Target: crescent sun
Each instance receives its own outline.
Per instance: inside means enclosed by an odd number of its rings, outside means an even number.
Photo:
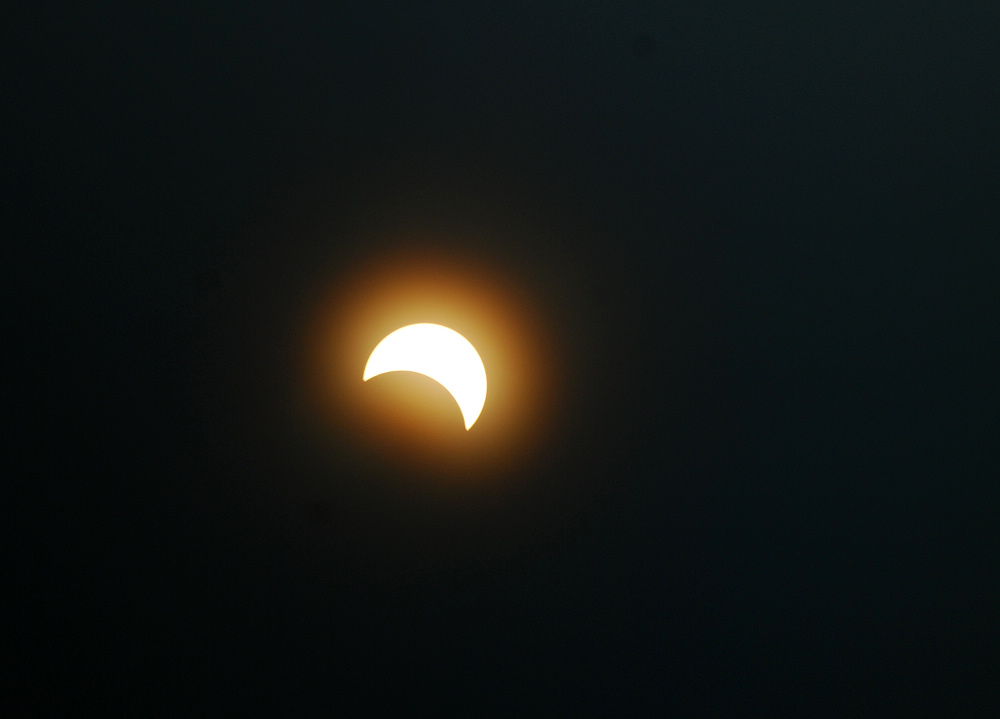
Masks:
[[[408,371],[422,374],[438,382],[453,396],[462,413],[466,430],[470,429],[480,415],[485,402],[487,387],[486,372],[480,356],[470,342],[457,332],[441,325],[423,323],[405,326],[387,335],[373,350],[364,369],[363,381],[384,373],[395,371]]]

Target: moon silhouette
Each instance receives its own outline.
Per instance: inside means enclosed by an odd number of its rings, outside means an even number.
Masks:
[[[384,373],[395,371],[408,371],[422,374],[438,382],[453,396],[461,411],[467,431],[476,422],[485,403],[487,384],[485,368],[477,351],[461,334],[441,325],[423,323],[405,326],[387,335],[374,349],[367,362],[363,376],[363,381]]]

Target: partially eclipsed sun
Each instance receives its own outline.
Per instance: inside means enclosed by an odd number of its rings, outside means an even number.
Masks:
[[[453,396],[460,408],[467,430],[476,422],[486,401],[487,384],[485,368],[477,351],[462,335],[444,326],[433,324],[416,324],[403,327],[389,334],[375,347],[366,365],[363,377],[364,381],[381,374],[394,371],[408,371],[422,374],[438,382]]]

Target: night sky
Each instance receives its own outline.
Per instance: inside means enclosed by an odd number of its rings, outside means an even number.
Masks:
[[[5,556],[7,674],[30,707],[172,715],[368,715],[379,710],[603,716],[995,716],[1000,706],[1000,509],[997,332],[1000,321],[1000,11],[994,2],[710,4],[702,2],[366,5],[345,13],[335,4],[217,2],[126,3],[26,11],[4,22],[4,221],[13,367]],[[385,436],[365,442],[310,414],[302,356],[320,307],[369,268],[409,262],[430,252],[494,278],[526,304],[559,369],[559,406],[533,418],[540,440],[515,463],[445,481],[381,456]]]

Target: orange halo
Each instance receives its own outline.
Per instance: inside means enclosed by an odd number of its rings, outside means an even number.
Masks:
[[[364,461],[386,462],[397,470],[447,477],[478,477],[506,475],[538,456],[558,424],[557,413],[565,389],[556,338],[544,321],[544,307],[518,284],[516,271],[505,271],[500,265],[459,258],[454,252],[421,248],[394,252],[391,259],[375,258],[360,264],[351,274],[333,280],[332,290],[317,307],[307,337],[304,393],[314,428],[320,435],[331,433],[341,439],[337,444]],[[443,388],[425,377],[409,372],[390,372],[361,383],[360,378],[370,354],[383,338],[398,328],[417,323],[439,324],[457,332],[477,349],[490,382],[489,411],[480,415],[474,432],[464,432],[455,403]]]

